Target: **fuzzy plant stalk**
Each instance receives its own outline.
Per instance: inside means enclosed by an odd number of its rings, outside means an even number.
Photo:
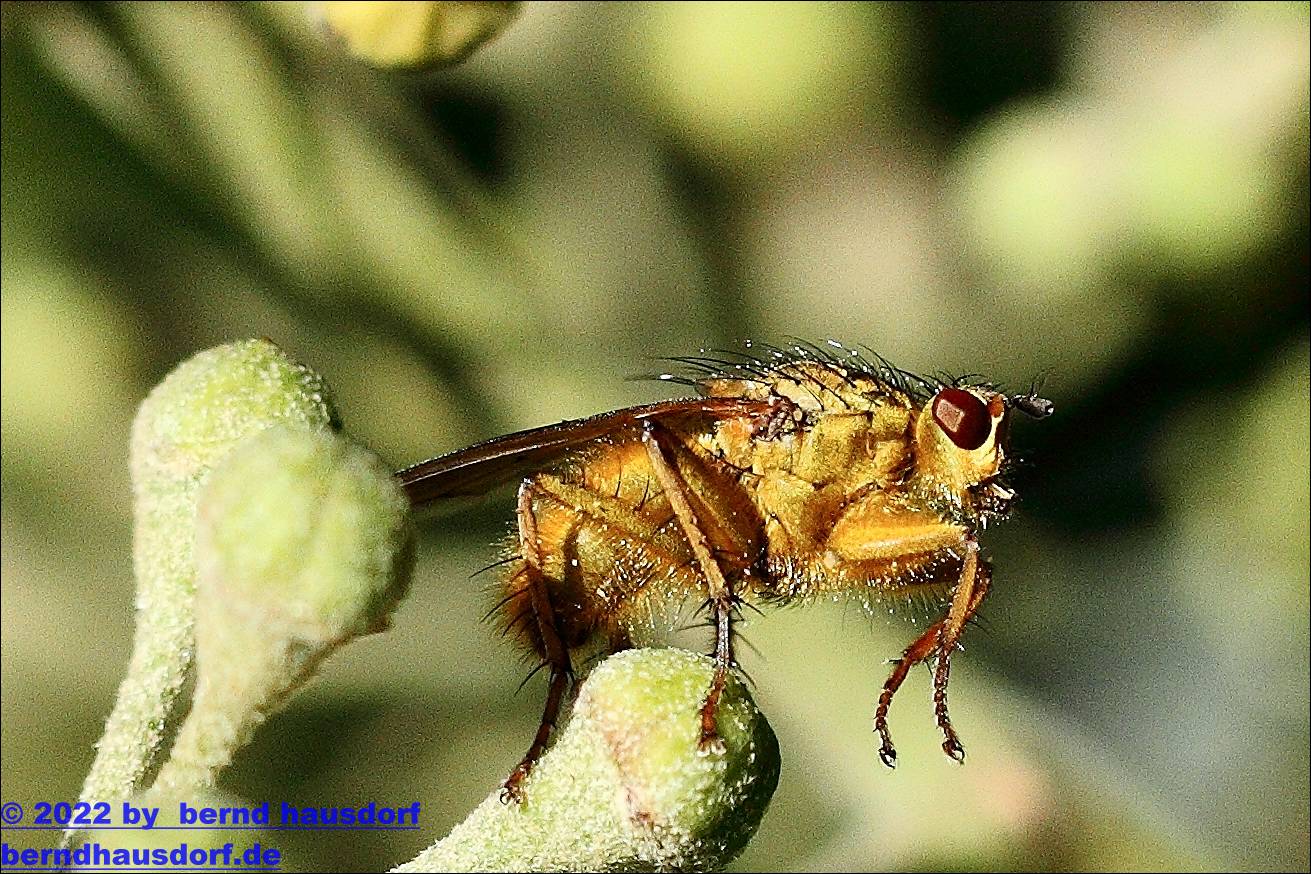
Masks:
[[[279,422],[312,429],[336,428],[336,415],[324,384],[313,371],[290,360],[275,344],[264,340],[249,340],[221,346],[201,353],[177,367],[143,402],[134,422],[131,449],[131,469],[134,499],[134,566],[136,581],[136,632],[130,662],[80,796],[83,801],[115,801],[129,798],[149,783],[155,773],[170,731],[176,727],[181,693],[187,681],[194,654],[194,600],[197,575],[194,544],[197,499],[213,468],[241,441]]]
[[[523,801],[504,803],[496,791],[446,837],[394,871],[552,871],[715,870],[737,857],[755,832],[776,786],[780,767],[777,739],[743,684],[735,676],[726,687],[717,719],[725,750],[713,751],[701,747],[700,707],[714,671],[711,658],[677,649],[636,649],[613,655],[595,669],[582,685],[569,724],[523,785]]]
[[[200,497],[196,536],[199,585],[196,601],[197,681],[192,707],[152,790],[162,796],[181,797],[212,788],[219,773],[270,713],[309,677],[324,658],[354,638],[386,629],[391,613],[407,589],[414,560],[407,499],[390,471],[370,451],[328,431],[276,426],[240,444],[214,472]]]

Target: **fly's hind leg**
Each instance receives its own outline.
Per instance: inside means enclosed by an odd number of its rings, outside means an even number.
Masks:
[[[957,647],[964,627],[974,615],[988,590],[991,578],[990,568],[980,560],[977,543],[971,536],[964,541],[965,554],[960,577],[946,615],[927,629],[893,663],[893,669],[883,687],[875,714],[874,727],[880,739],[879,757],[886,766],[895,768],[896,754],[888,726],[887,715],[893,698],[913,665],[934,658],[933,697],[935,720],[944,737],[942,748],[948,756],[959,762],[963,761],[965,752],[948,714],[947,697],[951,656]]]
[[[532,504],[533,484],[525,480],[518,493],[517,520],[522,566],[518,573],[524,574],[524,590],[529,593],[530,610],[538,632],[537,636],[544,661],[550,672],[548,693],[540,723],[533,741],[524,757],[504,782],[500,798],[505,803],[522,801],[521,786],[544,751],[557,722],[563,699],[572,676],[572,667],[568,650],[564,643],[543,572],[540,545]]]

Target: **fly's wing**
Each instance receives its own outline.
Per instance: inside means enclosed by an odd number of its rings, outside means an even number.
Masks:
[[[675,400],[628,408],[579,420],[573,420],[503,436],[416,464],[396,474],[412,504],[420,508],[448,498],[477,496],[512,480],[551,466],[572,451],[609,436],[638,428],[649,421],[667,423],[699,416],[711,419],[767,415],[775,409],[768,401],[727,397]]]

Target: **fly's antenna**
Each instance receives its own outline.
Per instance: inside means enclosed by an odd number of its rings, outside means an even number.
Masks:
[[[1032,381],[1028,392],[1024,394],[1016,394],[1007,398],[1009,404],[1032,418],[1039,419],[1049,416],[1054,412],[1054,402],[1040,396],[1045,380],[1045,374]]]
[[[1008,398],[1010,405],[1034,419],[1041,419],[1050,416],[1055,410],[1054,404],[1051,400],[1040,397],[1034,392],[1022,395],[1013,395]]]

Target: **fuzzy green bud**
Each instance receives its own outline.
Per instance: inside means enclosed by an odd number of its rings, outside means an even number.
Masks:
[[[351,638],[385,629],[390,613],[407,589],[414,551],[406,497],[386,467],[370,452],[328,431],[274,427],[240,445],[214,473],[200,500],[197,541],[200,581],[197,603],[198,678],[195,701],[156,787],[168,795],[207,787],[270,712],[307,679],[322,659]]]
[[[777,739],[738,678],[730,677],[717,714],[724,752],[701,749],[700,709],[713,676],[713,661],[703,656],[675,649],[636,649],[616,654],[597,667],[582,685],[571,720],[522,786],[524,800],[504,804],[495,792],[445,838],[396,871],[624,870],[710,870],[722,867],[738,855],[757,828],[777,785],[780,763]]]
[[[197,495],[215,465],[240,441],[279,422],[310,428],[336,427],[336,415],[323,382],[313,371],[291,360],[269,340],[246,340],[204,351],[178,366],[142,403],[132,428],[131,467],[134,496],[137,629],[130,663],[82,791],[81,800],[110,801],[124,799],[148,785],[178,714],[179,694],[187,679],[194,652],[193,614],[196,577],[194,542]]]

